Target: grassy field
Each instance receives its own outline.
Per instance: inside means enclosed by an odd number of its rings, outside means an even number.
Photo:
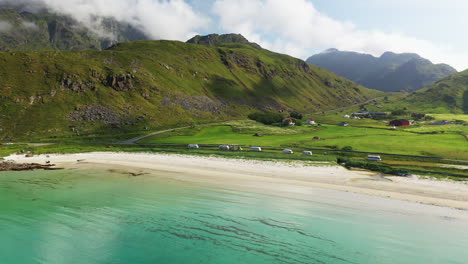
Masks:
[[[430,116],[432,116],[437,120],[446,120],[450,121],[461,120],[467,123],[468,123],[468,114],[430,114]]]
[[[147,138],[139,142],[143,144],[160,143],[186,144],[190,143],[205,144],[237,144],[247,146],[290,147],[336,149],[341,149],[345,147],[350,147],[356,151],[410,155],[416,155],[468,160],[468,142],[463,135],[468,131],[467,126],[460,125],[446,126],[424,126],[412,127],[407,129],[391,130],[386,127],[377,126],[371,127],[342,127],[337,125],[325,124],[318,126],[307,126],[282,128],[267,126],[251,121],[238,121],[200,129],[194,128],[174,133],[165,134]],[[363,120],[364,126],[371,126],[373,121]],[[262,137],[254,137],[254,133],[261,133]],[[315,140],[314,137],[321,137]]]

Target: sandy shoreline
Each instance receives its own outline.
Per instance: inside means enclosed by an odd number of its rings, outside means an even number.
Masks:
[[[418,203],[468,210],[468,184],[414,178],[392,177],[386,177],[392,181],[375,179],[376,174],[360,171],[351,171],[339,166],[311,166],[310,164],[226,159],[222,158],[159,154],[136,153],[86,153],[82,154],[52,155],[44,155],[27,158],[23,156],[13,155],[5,159],[23,163],[43,163],[49,161],[60,167],[70,168],[88,166],[113,166],[127,168],[135,173],[146,172],[164,172],[174,179],[182,181],[259,189],[267,189],[273,185],[314,187],[344,192],[350,192]]]

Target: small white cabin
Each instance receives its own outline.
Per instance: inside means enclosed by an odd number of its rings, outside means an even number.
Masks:
[[[372,155],[368,155],[368,160],[371,161],[382,161],[381,157],[380,156]]]
[[[221,150],[230,150],[230,146],[228,145],[220,145],[219,148]]]
[[[314,119],[310,118],[308,119],[307,119],[306,123],[309,125],[315,125],[316,123],[316,121]]]
[[[262,151],[262,148],[260,147],[251,147],[250,149],[251,151],[260,152]]]
[[[190,144],[189,143],[188,148],[193,149],[199,149],[200,148],[198,144]]]
[[[304,150],[303,155],[309,156],[312,156],[313,155],[312,151],[305,151]]]
[[[289,149],[284,149],[283,152],[285,154],[294,154],[293,150]]]

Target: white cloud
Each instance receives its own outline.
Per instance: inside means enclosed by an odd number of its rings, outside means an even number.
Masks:
[[[240,33],[250,40],[259,44],[265,48],[303,58],[310,56],[310,49],[324,49],[332,47],[342,50],[348,50],[366,53],[379,56],[385,51],[402,52],[415,52],[437,63],[448,63],[459,69],[467,68],[468,53],[461,54],[456,52],[450,45],[439,45],[426,40],[417,39],[397,32],[389,32],[362,30],[352,23],[334,19],[318,11],[312,3],[306,0],[216,0],[212,11],[220,18],[220,26],[224,31]]]
[[[35,23],[27,21],[23,21],[21,24],[23,28],[29,29],[32,30],[38,30],[39,28]]]
[[[10,23],[4,21],[0,21],[0,32],[6,32],[10,30],[11,30],[12,26]]]
[[[206,17],[195,12],[192,7],[183,0],[66,0],[0,0],[2,2],[24,6],[28,3],[35,6],[35,9],[42,5],[57,13],[69,15],[81,22],[98,34],[105,34],[100,27],[102,17],[112,17],[119,21],[128,23],[142,30],[147,34],[154,39],[186,40],[194,35],[199,30],[208,26],[210,22]]]

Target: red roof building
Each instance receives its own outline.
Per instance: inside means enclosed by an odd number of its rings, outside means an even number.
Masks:
[[[390,122],[390,125],[393,126],[410,126],[411,124],[412,123],[408,120],[404,119],[397,119],[399,120],[394,120]]]

